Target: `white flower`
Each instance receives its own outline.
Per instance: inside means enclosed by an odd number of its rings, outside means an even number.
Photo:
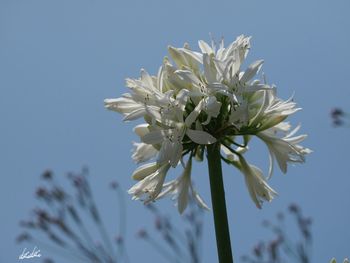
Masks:
[[[277,194],[267,183],[263,175],[261,170],[257,167],[253,165],[248,164],[244,158],[240,156],[239,158],[241,166],[240,169],[245,176],[245,180],[250,196],[258,208],[261,208],[263,201],[271,202],[272,200]]]
[[[214,96],[208,96],[210,97],[206,97],[200,101],[196,107],[190,114],[186,119],[186,124],[189,128],[191,125],[197,118],[200,114],[202,110],[203,111],[207,114],[207,119],[201,124],[205,125],[209,124],[212,117],[216,118],[219,114],[220,113],[221,103],[217,101],[216,97]]]
[[[283,122],[267,130],[257,133],[257,136],[264,141],[267,146],[269,150],[271,163],[270,168],[269,177],[271,177],[273,168],[273,162],[275,158],[282,172],[285,173],[287,172],[287,162],[296,163],[301,163],[305,161],[305,155],[311,153],[311,150],[300,145],[298,143],[302,142],[308,135],[304,135],[292,136],[300,129],[300,125],[290,132],[288,132],[290,126]],[[283,132],[287,134],[282,137],[278,137],[276,134],[279,132]]]
[[[269,187],[260,169],[248,163],[243,156],[248,149],[248,143],[252,137],[257,136],[267,145],[270,155],[269,179],[272,175],[274,158],[283,172],[287,172],[287,163],[302,163],[311,150],[300,145],[307,135],[294,135],[299,127],[290,132],[291,126],[285,121],[289,116],[300,110],[292,98],[286,100],[278,99],[275,86],[267,84],[265,78],[259,77],[264,61],[260,59],[248,64],[246,70],[242,67],[250,49],[250,38],[242,35],[225,48],[223,39],[218,45],[213,42],[209,44],[201,40],[198,42],[199,51],[191,50],[187,43],[183,48],[168,47],[170,57],[164,59],[156,75],[152,76],[142,69],[139,79],[126,79],[126,85],[131,91],[120,98],[105,100],[105,108],[123,114],[125,121],[144,119],[144,123],[136,126],[133,130],[142,142],[134,143],[133,160],[138,163],[154,160],[154,162],[142,165],[133,172],[133,178],[139,181],[128,191],[136,199],[142,199],[147,203],[168,195],[175,196],[180,214],[186,207],[189,193],[201,207],[208,208],[191,184],[192,157],[201,162],[208,144],[220,143],[223,160],[241,170],[245,177],[247,187],[255,204],[260,207],[263,200],[271,201],[276,192]],[[184,166],[183,159],[188,153],[190,156],[183,173],[173,180],[166,182],[166,175],[170,167],[176,168],[180,163]]]
[[[292,97],[285,101],[281,100],[280,98],[276,97],[276,88],[274,87],[269,90],[262,90],[256,97],[256,101],[253,105],[252,109],[254,109],[253,112],[257,111],[256,115],[251,118],[250,122],[250,126],[255,127],[257,131],[262,131],[272,127],[278,124],[286,119],[290,115],[302,109],[300,108],[296,108],[296,104],[293,100]]]
[[[234,107],[233,106],[230,115],[229,122],[236,127],[237,127],[238,130],[245,126],[247,126],[249,121],[249,118],[248,113],[249,115],[248,107],[248,103],[244,101],[241,104]]]
[[[169,122],[167,127],[158,129],[150,132],[141,137],[141,140],[145,143],[154,145],[161,144],[158,157],[158,161],[161,165],[166,162],[170,162],[171,166],[176,167],[182,155],[183,147],[182,142],[185,135],[186,135],[194,142],[198,144],[211,144],[216,142],[216,138],[204,131],[200,130],[195,130],[188,128],[193,124],[190,122],[185,122]]]
[[[203,200],[199,195],[194,189],[191,180],[192,161],[192,157],[190,157],[183,172],[181,176],[176,179],[164,184],[163,187],[163,191],[158,195],[157,200],[169,194],[174,195],[174,199],[176,199],[176,204],[179,212],[181,215],[186,208],[188,203],[189,192],[191,192],[191,196],[197,203],[201,207],[208,210],[210,210]]]
[[[133,144],[135,148],[133,151],[132,158],[136,163],[144,162],[149,160],[157,155],[158,152],[156,148],[155,149],[153,145],[142,143],[138,143],[134,142]]]
[[[155,200],[161,191],[163,186],[167,171],[169,170],[170,166],[169,164],[165,164],[160,166],[155,163],[151,163],[153,164],[146,165],[134,172],[133,177],[134,179],[141,180],[130,188],[128,192],[129,194],[133,195],[133,199],[135,200],[142,199],[146,204],[150,202]]]
[[[140,166],[133,172],[132,177],[134,180],[138,180],[138,181],[142,180],[146,177],[150,175],[158,170],[160,166],[155,162],[151,162],[153,163],[148,163]]]

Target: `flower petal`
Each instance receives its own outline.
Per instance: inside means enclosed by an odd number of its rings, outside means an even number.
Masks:
[[[210,54],[214,53],[212,49],[205,41],[201,40],[199,40],[198,43],[199,46],[202,52],[202,53],[206,54]]]
[[[166,132],[163,130],[154,130],[156,131],[152,131],[142,137],[141,138],[142,142],[149,144],[156,144],[161,143],[165,140],[166,136]]]
[[[192,186],[191,188],[192,192],[192,195],[195,200],[200,207],[206,210],[210,211],[210,209],[203,199],[202,198],[195,189],[194,190]]]
[[[264,61],[263,60],[259,60],[254,62],[253,62],[244,73],[240,80],[241,83],[245,83],[252,79],[254,77],[261,67]]]
[[[149,129],[149,124],[143,123],[145,124],[140,124],[134,127],[133,131],[140,137],[142,137],[150,132]]]
[[[189,129],[188,130],[187,128],[186,133],[190,138],[192,141],[198,144],[204,144],[204,145],[208,144],[212,144],[216,142],[217,141],[215,137],[214,137],[210,134],[204,131],[195,130]]]
[[[124,117],[123,121],[129,121],[137,119],[143,117],[146,113],[146,112],[145,108],[139,108],[135,110],[128,114]]]
[[[187,117],[185,121],[185,123],[187,127],[191,127],[191,126],[195,121],[204,107],[205,106],[204,101],[205,100],[201,100],[195,108]]]
[[[134,171],[132,175],[132,179],[137,180],[139,181],[143,179],[149,175],[157,171],[159,167],[156,162],[152,162],[152,163],[145,164],[140,166]]]

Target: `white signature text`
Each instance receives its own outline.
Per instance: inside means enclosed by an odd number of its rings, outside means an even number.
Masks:
[[[32,251],[27,250],[27,248],[24,248],[23,252],[19,256],[18,258],[21,260],[24,259],[28,259],[37,257],[39,258],[41,257],[40,250],[35,246]]]

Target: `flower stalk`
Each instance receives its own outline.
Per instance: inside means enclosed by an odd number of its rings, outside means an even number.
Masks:
[[[218,255],[219,263],[233,263],[233,258],[232,254],[228,221],[227,216],[225,196],[224,186],[223,182],[222,173],[221,159],[220,152],[220,143],[218,142],[207,146],[207,154],[209,173],[210,184],[212,203],[214,220]]]

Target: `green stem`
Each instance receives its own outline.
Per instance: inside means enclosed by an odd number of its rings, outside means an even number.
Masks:
[[[233,258],[231,250],[231,246],[229,230],[226,208],[226,204],[225,197],[224,187],[222,175],[222,171],[220,149],[220,142],[215,143],[207,146],[207,154],[209,173],[210,185],[214,219],[215,228],[219,263],[233,263]]]

